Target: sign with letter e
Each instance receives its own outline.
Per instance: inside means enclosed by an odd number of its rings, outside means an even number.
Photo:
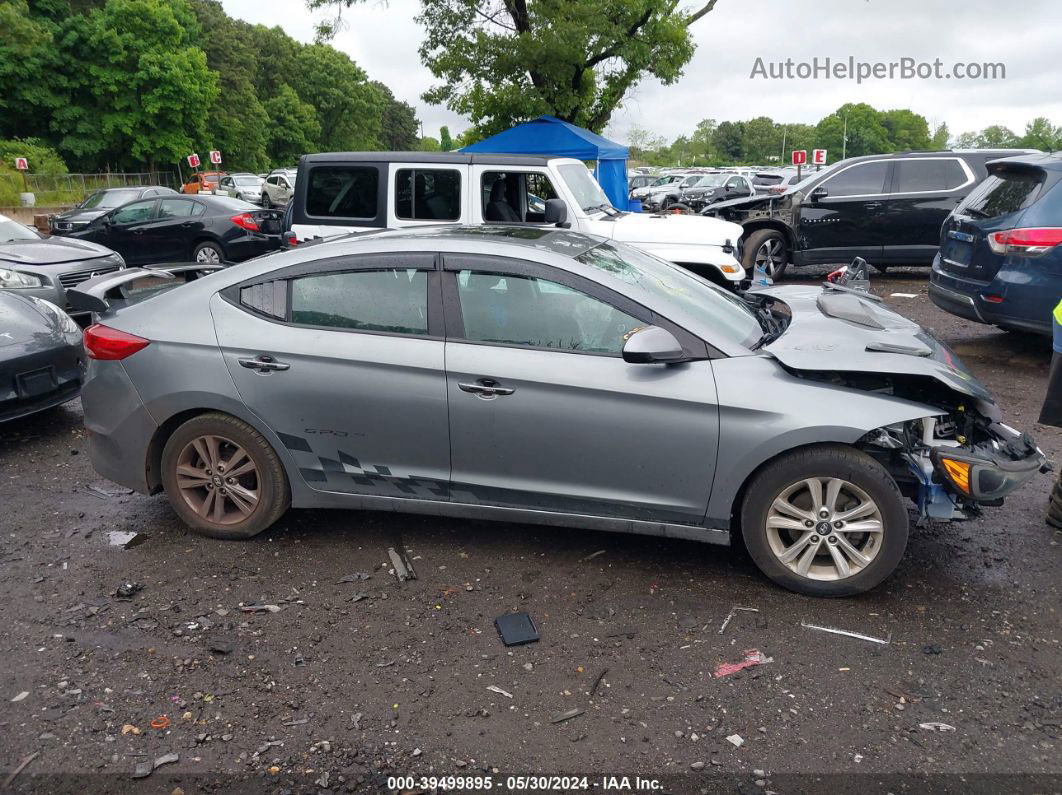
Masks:
[[[813,149],[812,163],[815,165],[825,165],[827,157],[827,149]]]

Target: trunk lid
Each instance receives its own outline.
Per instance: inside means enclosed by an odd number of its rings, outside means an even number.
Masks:
[[[283,215],[282,211],[269,209],[249,210],[248,215],[252,216],[258,224],[261,233],[269,235],[279,235],[285,231],[282,227],[282,223]]]
[[[93,277],[66,291],[66,297],[74,311],[91,312],[97,316],[113,316],[123,308],[136,304],[174,288],[224,269],[224,265],[201,263],[182,263],[171,265],[156,265],[140,268],[132,268]]]
[[[928,376],[956,391],[976,399],[992,401],[991,395],[952,351],[923,328],[886,307],[871,296],[807,287],[775,287],[756,291],[778,299],[788,306],[793,316],[783,335],[763,348],[789,369],[822,372],[855,372],[897,375]]]

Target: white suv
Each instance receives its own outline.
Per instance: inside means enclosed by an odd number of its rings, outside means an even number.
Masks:
[[[261,203],[264,208],[282,207],[288,204],[293,195],[297,172],[293,169],[278,169],[270,172],[262,186]]]
[[[553,225],[630,243],[661,258],[686,267],[722,285],[735,287],[746,275],[734,252],[743,229],[739,225],[718,219],[689,215],[654,216],[620,211],[613,206],[585,164],[576,159],[542,156],[407,152],[366,152],[304,155],[300,162],[294,195],[287,215],[287,227],[298,241],[377,229],[446,223],[473,225],[514,224],[534,226]]]

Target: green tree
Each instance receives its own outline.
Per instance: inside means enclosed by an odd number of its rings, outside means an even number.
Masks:
[[[975,131],[968,131],[958,135],[955,140],[955,147],[961,149],[969,149],[979,147],[979,133]]]
[[[0,138],[12,136],[48,135],[51,114],[64,103],[63,95],[59,92],[55,72],[60,57],[54,40],[59,28],[54,20],[33,14],[27,0],[1,0],[0,5]]]
[[[454,147],[448,126],[443,125],[440,130],[440,145],[441,151],[450,152]]]
[[[35,138],[17,139],[0,140],[0,171],[15,171],[14,162],[17,157],[27,157],[29,165],[29,172],[35,174],[54,175],[65,174],[68,170],[66,165],[59,153],[45,144],[42,140]]]
[[[888,151],[902,151],[925,150],[930,148],[930,140],[928,124],[924,117],[906,109],[896,109],[881,112],[880,119],[888,134]]]
[[[740,122],[724,121],[717,125],[712,135],[712,148],[722,160],[737,161],[742,159],[744,152],[744,124]]]
[[[405,151],[416,150],[419,142],[419,125],[414,108],[407,103],[396,100],[390,90],[382,83],[373,81],[373,84],[384,99],[385,104],[381,120],[380,146],[385,150],[396,151]]]
[[[346,55],[323,43],[302,47],[295,57],[295,70],[290,83],[302,101],[314,106],[321,131],[318,146],[321,151],[346,151],[376,149],[379,145],[385,98],[367,79],[365,72]]]
[[[441,145],[439,140],[431,136],[424,136],[419,139],[417,149],[420,151],[436,152],[441,150]]]
[[[716,119],[704,119],[697,124],[691,136],[691,147],[695,160],[702,162],[710,162],[712,159],[712,136],[717,125]]]
[[[947,124],[943,122],[936,127],[930,140],[930,149],[936,151],[947,150],[950,139],[950,134]]]
[[[205,52],[208,66],[220,76],[220,90],[207,115],[207,132],[203,147],[222,150],[226,169],[235,170],[262,171],[269,167],[269,158],[267,150],[269,118],[257,95],[255,83],[258,70],[258,58],[251,26],[227,16],[218,0],[193,0],[192,7],[197,16],[202,33],[198,43]]]
[[[206,109],[211,107],[218,94],[218,76],[208,69],[204,52],[194,44],[199,34],[196,19],[185,0],[108,0],[105,6],[91,10],[87,15],[72,15],[63,25],[61,44],[67,55],[61,79],[68,94],[67,102],[54,113],[52,127],[59,134],[58,148],[82,160],[101,160],[121,166],[145,164],[152,171],[158,163],[172,164],[194,149],[205,138]]]
[[[816,126],[817,148],[825,148],[835,153],[837,160],[843,155],[849,157],[882,153],[891,151],[889,133],[883,121],[882,114],[866,103],[848,103],[820,121]],[[847,141],[845,144],[845,128],[847,128]]]
[[[980,148],[1010,148],[1019,145],[1019,138],[1008,128],[1002,125],[992,125],[979,132],[977,143]]]
[[[444,103],[452,110],[470,118],[485,136],[545,113],[596,131],[602,130],[626,94],[641,79],[649,75],[667,85],[676,82],[695,51],[689,27],[712,10],[719,0],[705,0],[697,10],[681,11],[676,0],[531,0],[422,0],[419,20],[427,32],[420,52],[425,64],[441,82],[423,96],[429,102]],[[307,0],[310,9],[343,9],[363,0]],[[334,19],[327,21],[319,31],[327,36],[338,29]]]
[[[321,135],[321,129],[314,107],[301,101],[293,89],[286,85],[281,85],[276,96],[266,101],[263,105],[268,117],[270,134],[267,144],[267,151],[270,159],[274,165],[281,166],[291,165],[303,154],[316,151],[316,143]]]
[[[742,158],[747,161],[755,163],[765,163],[780,156],[782,136],[779,126],[769,117],[762,116],[751,119],[743,124],[742,139]]]
[[[1046,151],[1054,151],[1062,148],[1062,127],[1056,127],[1045,117],[1037,117],[1028,123],[1020,142],[1021,147],[1040,149]]]

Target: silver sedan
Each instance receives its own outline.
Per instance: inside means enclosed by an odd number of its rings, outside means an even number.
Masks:
[[[782,287],[737,297],[674,265],[622,244],[551,227],[425,227],[309,245],[214,272],[165,274],[137,269],[89,280],[75,292],[101,319],[84,333],[90,362],[82,396],[93,464],[102,475],[146,494],[164,491],[177,514],[196,531],[231,540],[262,533],[292,507],[360,508],[558,525],[723,543],[739,532],[761,571],[785,587],[810,595],[843,596],[873,588],[892,572],[906,549],[909,511],[941,520],[964,517],[1001,500],[1041,468],[1045,457],[1027,436],[1004,425],[991,397],[950,352],[924,331],[867,296],[842,288]]]

